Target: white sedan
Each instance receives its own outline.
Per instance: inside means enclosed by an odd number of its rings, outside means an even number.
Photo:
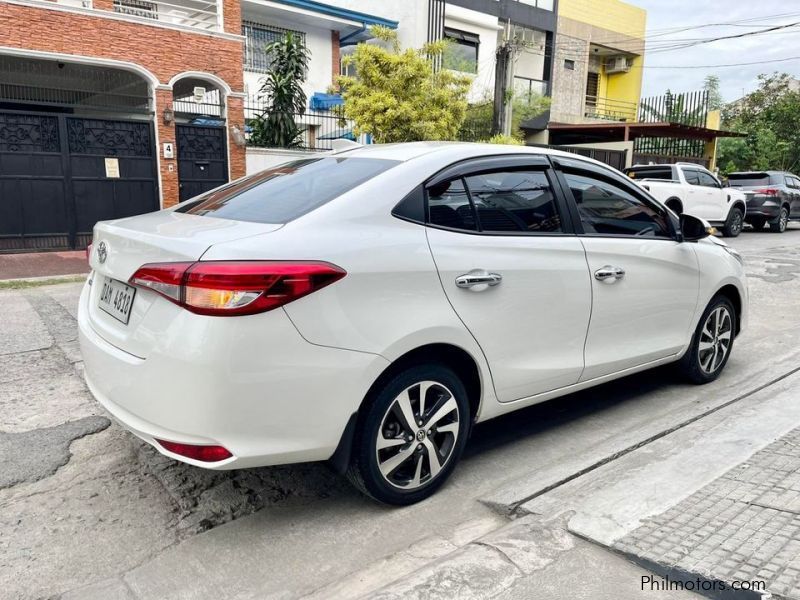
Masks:
[[[87,385],[100,403],[125,427],[167,456],[204,468],[228,469],[329,459],[365,493],[388,504],[410,504],[431,495],[454,470],[474,423],[671,361],[691,380],[703,384],[719,376],[746,321],[748,298],[741,256],[708,234],[706,223],[685,214],[680,220],[622,174],[592,160],[542,149],[455,143],[412,143],[368,146],[292,162],[234,182],[164,211],[97,224],[90,256],[92,271],[80,299],[79,322]]]

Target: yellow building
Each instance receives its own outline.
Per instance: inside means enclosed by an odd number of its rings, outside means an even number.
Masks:
[[[645,10],[619,0],[560,0],[558,7],[558,27],[554,54],[551,120],[566,123],[581,123],[598,120],[635,121],[641,95],[647,14]]]

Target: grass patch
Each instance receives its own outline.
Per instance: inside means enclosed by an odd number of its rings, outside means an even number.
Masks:
[[[16,290],[68,283],[82,282],[86,280],[87,275],[75,275],[75,276],[47,278],[39,279],[30,279],[0,280],[0,290]]]

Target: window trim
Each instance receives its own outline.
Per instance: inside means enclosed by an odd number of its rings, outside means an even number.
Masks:
[[[669,212],[655,200],[649,197],[626,177],[622,174],[618,175],[610,169],[606,169],[596,165],[568,158],[556,157],[551,157],[561,191],[567,201],[576,235],[580,237],[630,239],[638,240],[680,242],[679,232],[674,221],[670,217]],[[596,178],[621,188],[649,207],[663,214],[668,225],[670,236],[660,236],[644,237],[625,234],[591,233],[584,230],[577,204],[565,176],[565,172]]]
[[[555,237],[574,236],[576,232],[574,222],[567,203],[560,190],[556,175],[547,156],[542,154],[509,154],[470,158],[451,164],[427,179],[422,185],[424,192],[424,211],[425,219],[424,226],[467,235],[474,235],[508,237]],[[480,220],[477,215],[471,193],[464,179],[468,177],[503,170],[531,170],[544,172],[550,186],[555,206],[561,221],[562,232],[523,231],[496,232],[480,230]],[[450,181],[461,178],[472,207],[478,229],[474,230],[466,230],[434,224],[430,222],[428,195],[429,187],[445,181]]]

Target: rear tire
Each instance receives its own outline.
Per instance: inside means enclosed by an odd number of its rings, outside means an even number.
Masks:
[[[736,312],[732,303],[727,297],[719,295],[713,298],[702,315],[692,339],[690,346],[678,364],[678,368],[685,377],[696,384],[705,384],[715,380],[722,372],[728,360],[732,350],[735,336]]]
[[[728,237],[736,237],[741,233],[744,222],[744,215],[741,209],[737,208],[732,208],[729,213],[728,217],[722,229],[723,236]]]
[[[376,500],[393,505],[409,505],[430,497],[444,483],[454,469],[464,449],[470,431],[471,417],[467,393],[462,381],[451,369],[439,364],[411,366],[395,375],[373,393],[363,410],[355,437],[347,476],[357,489]]]
[[[788,207],[782,206],[778,218],[774,221],[770,223],[770,230],[774,233],[784,233],[788,225],[789,215]]]
[[[747,222],[752,226],[754,230],[759,231],[763,229],[767,221],[766,218],[760,217],[753,217]]]

